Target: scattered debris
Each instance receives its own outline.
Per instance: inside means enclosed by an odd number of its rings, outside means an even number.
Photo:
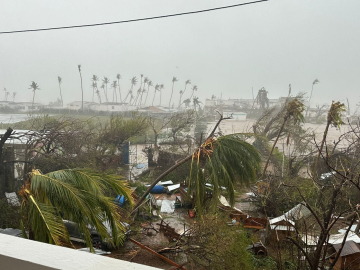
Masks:
[[[161,208],[160,212],[163,213],[173,213],[175,209],[175,200],[169,201],[171,200],[163,200],[161,204]]]
[[[7,193],[6,191],[5,194],[8,204],[12,206],[19,207],[20,207],[20,202],[18,197],[17,196],[15,192]]]

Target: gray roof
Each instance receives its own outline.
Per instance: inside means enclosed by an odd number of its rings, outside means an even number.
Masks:
[[[342,257],[357,253],[360,253],[360,249],[359,245],[358,245],[353,241],[346,241],[340,255]],[[342,244],[341,243],[339,244],[334,244],[333,246],[337,252],[340,250]]]

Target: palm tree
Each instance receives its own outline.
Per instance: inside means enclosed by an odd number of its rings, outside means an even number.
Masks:
[[[138,201],[132,212],[133,214],[138,207],[157,183],[166,176],[185,163],[190,162],[190,174],[189,179],[188,194],[195,192],[195,199],[197,210],[201,213],[206,188],[205,183],[207,182],[213,186],[213,206],[217,205],[220,192],[221,186],[225,187],[229,197],[231,206],[235,204],[234,187],[236,181],[247,185],[256,180],[256,173],[260,168],[261,157],[258,151],[250,144],[242,140],[241,134],[234,134],[218,137],[214,135],[216,130],[223,118],[221,118],[209,136],[203,144],[195,150],[192,154],[181,160],[161,174],[148,188],[141,198]]]
[[[330,125],[332,125],[336,127],[340,127],[344,123],[341,118],[341,116],[342,112],[346,111],[345,105],[342,103],[333,101],[328,113],[327,117],[327,121],[320,147],[319,146],[318,154],[313,171],[315,175],[317,173],[316,172],[321,153],[327,136]]]
[[[82,107],[81,108],[83,112],[83,91],[82,78],[81,69],[81,65],[78,65],[78,70],[80,75],[81,83],[82,98]]]
[[[91,79],[92,82],[93,94],[92,102],[94,102],[94,97],[95,89],[97,89],[97,83],[99,80],[98,76],[97,75],[93,75]]]
[[[160,102],[159,106],[161,106],[161,103],[162,91],[164,88],[164,84],[162,84],[159,86],[160,98]]]
[[[146,91],[145,86],[148,82],[149,81],[148,77],[145,77],[144,79],[143,88],[141,92],[141,94],[139,104],[141,107],[142,103],[142,99],[143,95]]]
[[[91,88],[92,86],[93,91],[93,95],[92,102],[94,102],[94,97],[95,89],[97,89],[97,82],[96,81],[92,81]]]
[[[146,96],[144,102],[144,106],[146,103],[149,92],[150,85],[151,86],[153,86],[153,84],[151,80],[148,80],[147,85],[148,83],[148,88]]]
[[[175,82],[179,80],[175,77],[173,77],[172,81],[173,85],[172,83],[172,89],[171,96],[169,102],[169,109],[171,108],[170,105],[171,107],[171,102],[173,93],[174,85]]]
[[[185,104],[185,108],[188,108],[190,105],[191,101],[188,97],[188,99],[186,99],[182,102]]]
[[[119,91],[119,95],[120,103],[122,103],[121,91],[120,86],[119,80],[121,79],[121,75],[119,74],[117,74],[116,79],[117,77]]]
[[[99,102],[101,105],[101,100],[100,91],[98,89],[94,92],[97,94]]]
[[[41,90],[36,82],[32,81],[32,82],[29,89],[31,89],[33,92],[32,108],[33,110],[34,106],[34,103],[35,93],[37,90]]]
[[[4,86],[3,90],[5,93],[4,101],[5,100],[6,102],[7,95],[6,97],[7,90]]]
[[[6,102],[10,94],[10,92],[6,92],[6,96],[5,100]]]
[[[180,108],[180,107],[182,103],[181,104],[182,97],[186,90],[187,85],[192,83],[191,82],[190,80],[186,80],[185,82],[185,86],[183,92],[181,89],[180,94],[180,98],[178,108]]]
[[[15,97],[17,93],[15,92],[14,91],[12,95],[13,99],[13,103],[15,101]]]
[[[72,170],[68,169],[42,174],[37,170],[34,169],[19,193],[22,198],[21,209],[22,222],[21,223],[23,232],[27,231],[28,238],[34,240],[59,245],[71,246],[68,232],[64,224],[63,219],[70,220],[76,223],[87,245],[93,252],[92,238],[88,228],[95,228],[99,233],[103,239],[107,239],[111,245],[117,244],[123,241],[119,236],[124,229],[120,221],[121,218],[117,211],[118,208],[106,194],[110,189],[117,194],[123,194],[131,203],[132,201],[130,190],[126,187],[124,182],[118,180],[117,176],[105,175],[98,175],[88,171]],[[108,223],[112,230],[111,236],[107,231],[104,222]]]
[[[198,97],[194,97],[193,100],[193,105],[196,112],[196,107],[199,106],[200,108],[200,104],[203,102],[199,101],[199,98]]]
[[[58,81],[60,93],[61,102],[61,106],[63,106],[63,101],[61,87],[62,79],[59,75],[58,77]]]
[[[142,88],[141,87],[137,90],[137,94],[134,100],[133,105],[137,105],[136,104],[139,98],[141,93],[142,93]]]
[[[101,81],[103,81],[103,85],[105,85],[105,93],[106,101],[109,102],[108,99],[107,92],[108,94],[107,89],[107,84],[111,82],[110,81],[107,77],[103,77],[105,78]]]
[[[106,92],[105,93],[106,89],[105,91],[105,86],[103,83],[100,88],[104,91],[105,98],[108,103]]]
[[[153,98],[152,105],[153,107],[155,96],[156,96],[156,92],[159,91],[159,87],[160,87],[157,83],[154,90],[154,97]]]
[[[111,85],[111,86],[113,89],[113,103],[114,101],[114,97],[115,95],[115,99],[117,103],[117,93],[116,92],[117,88],[118,84],[117,86],[117,82],[115,79]]]
[[[192,88],[192,92],[190,97],[190,101],[192,97],[194,93],[194,92],[198,90],[198,88],[195,84]]]
[[[283,121],[273,145],[266,162],[265,166],[264,166],[261,179],[264,180],[266,170],[268,166],[272,153],[281,134],[287,121],[292,119],[293,120],[295,124],[299,122],[304,122],[304,117],[302,114],[305,108],[305,105],[300,101],[296,98],[286,104],[286,110],[285,114],[283,118]]]
[[[311,97],[312,99],[313,89],[314,85],[320,83],[320,82],[317,78],[313,81],[312,86],[312,88],[311,93],[309,99],[309,105],[306,112],[306,117],[308,116],[308,112],[310,108],[311,104],[310,106]]]
[[[133,88],[137,83],[137,79],[134,75],[134,78],[133,76],[131,80],[130,78],[131,83],[131,87],[128,92],[124,100],[125,103],[129,95],[131,95],[131,98],[129,104],[131,105],[132,96],[133,96],[132,94]]]

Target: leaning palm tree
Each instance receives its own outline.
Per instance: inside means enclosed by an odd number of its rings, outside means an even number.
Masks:
[[[164,89],[164,84],[160,84],[162,85],[159,85],[160,101],[159,105],[160,107],[162,102],[161,101],[162,94],[162,90]]]
[[[192,83],[191,82],[190,80],[186,80],[185,82],[185,86],[183,91],[182,89],[180,92],[180,98],[178,107],[179,109],[182,104],[181,99],[182,101],[182,97],[186,90],[187,85]]]
[[[83,87],[82,78],[81,69],[81,65],[78,65],[78,69],[81,81],[81,85],[82,97],[82,107],[81,108],[83,112]]]
[[[194,97],[193,99],[193,103],[194,109],[196,112],[196,108],[199,107],[200,109],[200,104],[203,102],[199,101],[199,98],[198,97]]]
[[[117,85],[118,87],[117,82],[115,79],[111,85],[111,86],[113,89],[113,101],[114,103],[114,99],[117,103],[117,95],[116,90],[117,92]]]
[[[101,100],[100,91],[98,89],[94,92],[97,94],[99,102],[101,105]]]
[[[93,95],[92,102],[94,102],[94,95],[96,91],[95,89],[97,89],[97,82],[96,81],[92,81],[91,88],[92,86],[93,91]]]
[[[10,94],[10,92],[6,92],[6,102]]]
[[[172,82],[172,89],[171,96],[169,102],[169,110],[171,107],[171,102],[173,93],[174,85],[175,82],[179,80],[175,77],[173,77]]]
[[[295,124],[299,122],[304,122],[304,118],[303,114],[302,114],[305,108],[305,106],[301,101],[296,98],[294,98],[294,99],[286,104],[286,111],[284,115],[282,124],[280,128],[277,136],[273,144],[272,149],[271,149],[263,170],[261,179],[264,180],[265,174],[267,168],[273,151],[280,136],[283,131],[284,128],[287,121],[292,120],[293,120]]]
[[[182,102],[185,104],[185,108],[188,108],[190,106],[191,102],[192,101],[188,98],[189,99],[186,99]]]
[[[114,204],[112,199],[108,197],[107,192],[111,190],[117,194],[122,194],[132,203],[131,193],[124,182],[119,180],[117,176],[95,174],[89,171],[73,170],[67,169],[43,174],[38,170],[34,169],[19,193],[22,197],[21,210],[22,221],[21,223],[24,234],[30,239],[63,246],[71,246],[69,235],[63,220],[70,220],[79,225],[78,229],[82,234],[87,245],[93,251],[93,240],[89,230],[91,228],[95,228],[100,234],[102,239],[106,239],[110,244],[115,245],[123,241],[123,237],[119,237],[124,229],[120,221],[121,217],[118,213],[118,207]],[[107,233],[106,224],[111,227],[112,234]]]
[[[147,85],[148,83],[148,87],[146,96],[144,101],[144,105],[145,105],[148,97],[149,91],[150,86],[153,86],[153,84],[151,80],[148,80]]]
[[[333,101],[328,113],[326,126],[323,134],[323,138],[319,147],[318,152],[317,158],[315,162],[314,168],[313,171],[315,175],[316,173],[318,164],[323,147],[326,140],[326,139],[330,125],[332,125],[336,127],[340,127],[344,123],[341,118],[341,114],[346,111],[346,108],[344,104],[339,102],[335,102]]]
[[[107,90],[107,86],[109,82],[110,84],[110,80],[106,77],[103,77],[105,78],[101,81],[103,81],[103,85],[105,85],[105,95],[107,103],[108,101],[108,95],[106,94],[108,94]]]
[[[143,95],[146,91],[145,86],[148,82],[149,81],[148,77],[145,77],[144,79],[143,88],[141,92],[141,94],[140,98],[139,103],[138,105],[140,106],[142,105],[142,101]]]
[[[311,93],[309,99],[309,105],[306,112],[306,117],[308,116],[308,112],[310,108],[311,105],[310,104],[313,92],[314,85],[320,83],[320,82],[317,78],[313,81],[312,86],[312,88]]]
[[[148,188],[141,198],[138,201],[132,212],[133,214],[138,207],[157,183],[167,175],[179,167],[186,163],[190,163],[188,194],[195,194],[195,199],[197,211],[201,212],[203,205],[206,192],[206,182],[212,185],[213,191],[213,206],[217,205],[220,192],[221,186],[225,187],[229,197],[231,206],[235,204],[234,187],[236,182],[247,185],[256,180],[256,172],[259,171],[261,159],[259,152],[250,144],[244,141],[241,134],[233,134],[219,137],[214,133],[223,119],[222,115],[220,119],[204,143],[199,147],[192,154],[181,160],[161,174]]]
[[[61,105],[62,107],[63,105],[63,101],[61,87],[62,79],[59,75],[58,77],[58,81],[60,93]]]
[[[108,101],[107,96],[105,90],[106,92],[105,86],[103,83],[100,88],[103,90],[105,97],[107,103]]]
[[[91,79],[92,82],[93,94],[92,102],[94,102],[94,97],[95,89],[97,89],[97,81],[98,83],[99,79],[97,75],[93,75]],[[94,87],[95,85],[96,87]]]
[[[190,97],[190,101],[193,96],[194,92],[198,90],[198,88],[195,84],[192,88],[192,92]]]
[[[13,99],[13,103],[15,100],[15,98],[17,93],[15,92],[14,91],[12,95]]]
[[[131,106],[131,102],[133,94],[132,95],[133,88],[137,83],[137,79],[134,75],[134,78],[133,76],[131,80],[130,78],[131,84],[131,86],[124,100],[125,103],[129,95],[131,96],[130,102],[129,102]]]
[[[156,84],[154,91],[154,96],[152,102],[152,106],[154,105],[155,95],[156,97],[156,92],[160,90],[159,89],[160,85]]]
[[[37,90],[41,90],[40,89],[37,83],[33,81],[32,82],[29,89],[33,91],[33,97],[32,104],[32,108],[33,110],[34,106],[35,93]]]
[[[120,86],[120,82],[119,82],[121,78],[121,76],[122,75],[118,74],[116,76],[118,82],[119,94],[119,100],[121,104],[122,102],[121,91]]]

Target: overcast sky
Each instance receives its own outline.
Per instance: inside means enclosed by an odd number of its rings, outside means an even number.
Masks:
[[[112,82],[118,72],[122,75],[121,85],[123,93],[130,88],[130,77],[144,74],[155,83],[164,84],[163,105],[170,96],[173,75],[179,79],[174,88],[174,100],[178,102],[179,92],[187,79],[198,86],[197,96],[203,101],[213,95],[225,98],[252,98],[252,87],[255,93],[262,87],[268,89],[270,98],[288,95],[288,85],[292,84],[293,93],[311,90],[312,82],[317,78],[321,82],[314,87],[313,104],[329,103],[333,100],[346,101],[347,96],[353,106],[360,101],[360,0],[269,0],[268,2],[199,14],[156,20],[87,28],[0,35],[0,88],[6,87],[10,93],[17,92],[16,101],[32,101],[32,92],[28,89],[32,80],[38,83],[41,89],[36,93],[35,101],[42,102],[55,101],[59,96],[57,77],[61,75],[65,104],[74,100],[81,100],[80,80],[77,65],[82,64],[85,100],[92,101],[91,77],[94,73],[101,78],[107,76]],[[0,31],[27,29],[107,22],[169,14],[241,3],[246,1],[184,0],[134,0],[130,1],[92,0],[73,1],[67,0],[55,1],[41,0],[0,0]],[[0,100],[4,99],[4,91],[0,91]],[[186,96],[191,93],[188,87]]]

